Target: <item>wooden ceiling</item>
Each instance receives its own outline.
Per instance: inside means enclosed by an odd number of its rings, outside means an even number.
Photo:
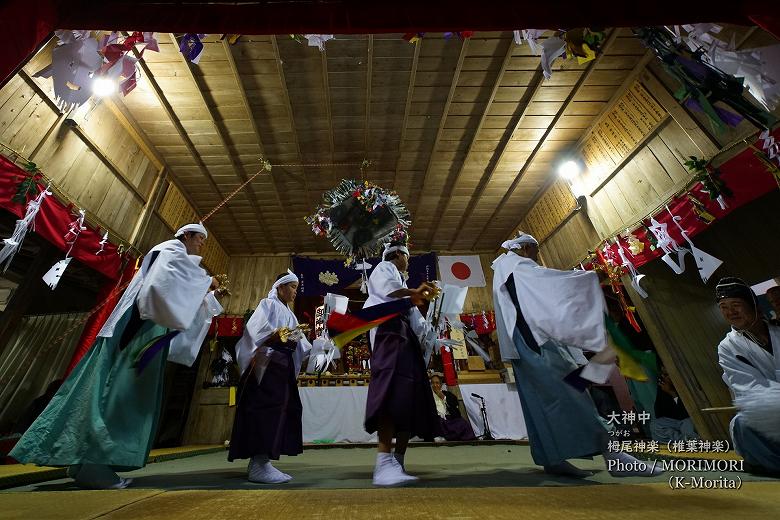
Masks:
[[[603,52],[596,60],[579,66],[575,60],[557,60],[551,80],[544,80],[539,60],[526,45],[515,45],[511,32],[481,32],[466,41],[429,32],[418,44],[408,44],[399,34],[339,35],[326,43],[324,53],[284,36],[242,36],[235,45],[209,37],[198,66],[184,61],[173,34],[158,34],[160,53],[144,53],[139,87],[121,101],[201,215],[206,213],[259,169],[261,155],[277,166],[256,178],[207,223],[229,254],[249,254],[333,251],[326,239],[315,237],[303,219],[320,203],[322,194],[345,177],[360,178],[359,162],[367,158],[373,164],[365,173],[367,180],[397,191],[413,213],[412,242],[415,250],[493,251],[516,227],[555,174],[555,166],[593,123],[647,53],[627,29],[611,30]]]

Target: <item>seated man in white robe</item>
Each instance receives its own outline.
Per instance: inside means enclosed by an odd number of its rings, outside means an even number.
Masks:
[[[144,258],[141,266],[99,333],[92,347],[76,366],[46,408],[22,437],[10,455],[21,462],[47,466],[69,467],[68,474],[83,488],[125,488],[132,480],[119,477],[115,472],[137,469],[145,466],[155,435],[161,407],[165,360],[192,365],[213,318],[223,311],[213,292],[220,284],[199,265],[201,258],[197,255],[208,233],[201,224],[189,224],[178,230],[175,237],[154,247]]]
[[[613,369],[614,352],[608,347],[604,319],[606,306],[596,273],[584,271],[561,271],[540,266],[537,262],[538,243],[531,235],[522,235],[501,245],[509,251],[494,261],[493,293],[500,350],[503,359],[512,363],[534,461],[551,474],[582,478],[592,474],[570,464],[567,459],[584,458],[602,454],[606,460],[608,469],[613,476],[647,476],[661,474],[660,469],[649,463],[645,464],[625,453],[607,451],[608,439],[607,431],[588,392],[579,391],[565,381],[566,376],[578,369],[578,357],[572,355],[571,348],[598,352],[583,369],[582,376],[597,379]]]
[[[733,394],[739,411],[729,425],[736,452],[744,458],[746,470],[756,473],[780,476],[780,357],[776,350],[780,344],[780,327],[770,324],[764,319],[758,307],[755,294],[745,282],[737,278],[722,278],[716,288],[716,295],[721,312],[732,328],[718,346],[719,363],[724,372],[723,377]]]

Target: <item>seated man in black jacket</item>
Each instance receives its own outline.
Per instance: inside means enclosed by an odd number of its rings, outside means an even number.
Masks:
[[[436,407],[440,418],[443,435],[446,440],[451,441],[465,441],[474,440],[475,436],[471,427],[468,421],[462,417],[458,404],[458,398],[452,393],[442,389],[442,381],[439,375],[433,375],[430,379]]]

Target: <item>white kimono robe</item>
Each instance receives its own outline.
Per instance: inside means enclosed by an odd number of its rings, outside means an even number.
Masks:
[[[513,275],[516,288],[516,295],[526,321],[538,345],[551,341],[576,349],[600,352],[607,344],[607,335],[604,320],[606,305],[596,273],[587,271],[562,271],[541,266],[532,260],[513,253],[505,253],[497,258],[492,265],[494,270],[493,291],[500,351],[504,360],[519,359],[511,337],[517,321],[517,313],[506,286],[509,276]]]
[[[154,246],[144,258],[141,266],[111,314],[99,332],[97,337],[112,337],[117,323],[133,304],[137,303],[141,319],[148,319],[166,328],[183,331],[171,340],[168,360],[190,366],[195,360],[213,317],[224,311],[212,292],[208,292],[212,279],[200,265],[201,257],[187,254],[185,245],[177,238]]]
[[[389,261],[382,261],[376,266],[372,272],[368,282],[368,292],[369,296],[364,304],[364,308],[396,300],[397,298],[388,296],[398,290],[408,288],[399,271],[395,264]],[[424,339],[428,330],[427,322],[418,308],[415,306],[408,311],[408,315],[411,328],[420,341],[422,345],[425,345]],[[370,330],[369,335],[370,343],[373,347],[374,340],[376,333],[376,328]]]
[[[277,330],[283,327],[294,328],[298,326],[298,320],[290,308],[279,299],[275,290],[272,295],[262,300],[246,324],[243,335],[236,345],[237,360],[242,375],[251,366],[253,358],[257,357],[255,372],[258,384],[260,383],[268,365],[273,348],[263,344]],[[293,358],[295,366],[295,374],[299,373],[303,360],[312,347],[309,341],[304,337],[297,342]]]
[[[588,457],[599,453],[606,440],[606,430],[588,393],[577,391],[564,381],[565,376],[582,364],[572,353],[582,355],[581,350],[601,351],[607,343],[604,322],[605,302],[595,273],[562,271],[542,267],[532,260],[508,252],[494,261],[493,295],[500,350],[503,359],[512,363],[529,439],[532,457],[539,466],[552,466],[571,458]],[[517,307],[511,295],[510,275],[514,282]],[[526,323],[519,320],[518,307]]]
[[[736,330],[730,331],[718,346],[719,363],[723,369],[723,378],[733,394],[739,411],[730,423],[730,431],[737,452],[750,464],[763,467],[780,474],[780,356],[777,351],[780,347],[780,326],[768,325],[773,355]]]

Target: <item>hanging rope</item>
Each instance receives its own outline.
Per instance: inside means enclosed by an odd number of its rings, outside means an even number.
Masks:
[[[242,184],[232,192],[222,201],[206,215],[201,218],[201,224],[207,220],[228,202],[239,192],[253,180],[266,170],[270,172],[272,166],[269,161],[261,158],[262,168],[250,177]]]
[[[257,177],[265,171],[271,172],[272,167],[286,168],[295,167],[321,168],[322,167],[336,167],[359,166],[361,174],[361,180],[365,180],[365,170],[371,166],[372,162],[366,159],[360,162],[330,163],[295,163],[273,164],[268,160],[261,158],[262,167],[242,184],[232,192],[222,201],[208,213],[200,219],[202,223],[206,221],[229,202],[238,193]]]

